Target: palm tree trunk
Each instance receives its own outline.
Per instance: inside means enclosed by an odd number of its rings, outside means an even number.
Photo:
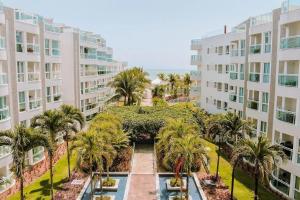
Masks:
[[[124,95],[124,106],[126,106],[126,97],[128,96]]]
[[[67,137],[66,140],[67,151],[67,155],[68,169],[68,178],[70,181],[71,176],[70,165],[70,157],[69,146],[68,135],[65,137]]]
[[[24,182],[23,177],[23,170],[24,158],[22,159],[23,161],[20,167],[20,175],[21,173],[20,182],[20,199],[23,200],[24,200],[24,185],[23,180]]]
[[[187,177],[186,190],[186,195],[185,199],[189,200],[188,196],[189,198],[189,173],[187,173]]]
[[[258,200],[258,183],[259,177],[258,166],[256,162],[255,173],[255,187],[254,196],[254,200]]]
[[[53,191],[53,157],[51,153],[49,157],[50,163],[50,190],[51,200],[55,199],[54,198]]]
[[[233,194],[234,190],[234,181],[235,173],[235,169],[237,165],[238,161],[236,161],[233,166],[232,172],[232,176],[231,189],[231,200],[235,199],[234,198]]]
[[[89,168],[90,176],[91,189],[91,193],[90,198],[92,200],[93,198],[93,178],[92,169],[92,165],[90,165],[90,170]]]
[[[218,154],[217,163],[216,176],[216,180],[218,180],[219,164],[220,156],[220,140],[218,143]]]

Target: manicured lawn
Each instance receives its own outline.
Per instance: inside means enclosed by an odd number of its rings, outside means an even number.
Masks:
[[[37,179],[32,183],[29,185],[25,187],[25,191],[24,192],[26,196],[26,199],[39,200],[46,200],[50,199],[50,190],[49,169],[46,173]],[[66,154],[61,157],[61,158],[56,164],[54,167],[54,193],[58,190],[59,190],[61,185],[67,177],[68,176],[67,167],[67,158]],[[15,194],[8,198],[8,200],[19,200],[20,193],[19,192]],[[76,156],[72,156],[71,159],[71,170],[74,169],[76,162]]]
[[[253,199],[254,193],[253,194],[254,188],[254,179],[249,176],[244,172],[238,169],[236,172],[236,175],[234,189],[234,195],[238,200]],[[231,181],[232,167],[228,161],[222,157],[220,159],[219,173],[221,176],[224,183],[231,188]],[[210,172],[213,174],[217,173],[216,172],[217,156],[217,146],[205,140],[203,140],[204,144],[208,147],[210,148],[209,156],[210,158]],[[279,200],[279,197],[278,197],[265,189],[261,185],[259,188],[259,196],[261,200]]]

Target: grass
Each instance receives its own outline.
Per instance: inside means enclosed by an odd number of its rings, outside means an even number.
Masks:
[[[254,195],[254,179],[240,169],[236,169],[236,173],[234,185],[234,196],[239,200],[249,199],[253,199]],[[231,181],[232,167],[228,160],[227,160],[222,156],[220,157],[219,176],[220,174],[222,180],[225,184],[231,188]],[[205,146],[209,147],[210,149],[209,153],[210,161],[210,172],[213,174],[217,173],[216,172],[217,158],[217,146],[205,140],[203,140]],[[274,194],[267,190],[261,185],[259,187],[259,194],[260,200],[279,200],[281,199]]]
[[[27,186],[25,187],[24,192],[26,199],[39,200],[46,200],[50,199],[50,178],[49,173],[50,175],[49,169],[47,172]],[[62,189],[61,186],[64,182],[68,176],[68,172],[67,167],[68,169],[67,160],[67,156],[65,153],[55,165],[54,168],[54,178],[53,176],[54,194],[58,190]],[[71,164],[71,170],[75,169],[76,161],[76,156],[72,156],[70,160]],[[19,200],[20,196],[20,192],[17,193],[9,197],[8,200]]]

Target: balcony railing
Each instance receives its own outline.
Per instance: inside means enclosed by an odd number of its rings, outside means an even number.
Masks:
[[[239,50],[237,49],[232,49],[231,52],[231,56],[234,57],[240,56],[239,55]]]
[[[249,76],[249,81],[254,82],[260,82],[260,74],[258,73],[250,73]]]
[[[38,72],[28,72],[28,80],[29,82],[38,81],[40,80],[40,73]]]
[[[276,111],[276,117],[278,120],[293,124],[295,124],[296,118],[296,112],[284,110],[278,109]]]
[[[9,114],[9,108],[10,107],[6,106],[2,108],[0,108],[0,121],[8,119],[10,115]]]
[[[84,59],[97,59],[97,55],[95,54],[85,53],[81,53],[81,58]]]
[[[6,73],[0,73],[0,85],[4,85],[8,84],[8,77]]]
[[[60,101],[61,99],[61,94],[56,94],[54,95],[53,96],[53,100],[56,101]]]
[[[264,44],[264,53],[270,53],[271,51],[271,44]]]
[[[13,173],[9,174],[10,175],[0,177],[0,193],[4,191],[15,183],[15,181],[13,177]]]
[[[27,43],[27,52],[30,53],[39,54],[40,53],[39,46],[39,45],[31,43]]]
[[[285,38],[281,38],[280,44],[280,48],[283,49],[298,48],[300,47],[300,35],[296,35],[298,36],[293,36]]]
[[[259,106],[259,101],[248,99],[248,106],[247,104],[248,108],[256,110],[258,110]]]
[[[0,37],[0,49],[5,49],[6,45],[5,44],[5,38],[1,36]]]
[[[261,52],[261,44],[254,44],[256,45],[251,45],[250,48],[250,54],[260,54]]]
[[[194,50],[200,50],[202,46],[201,45],[201,40],[199,39],[195,39],[191,41],[191,49]]]
[[[88,103],[88,105],[86,105],[86,110],[90,110],[95,108],[97,105],[97,103]]]
[[[273,187],[274,187],[278,190],[282,192],[287,195],[289,195],[289,184],[288,184],[285,182],[281,180],[277,177],[272,174],[271,177],[270,181]]]
[[[285,13],[293,10],[300,9],[300,0],[287,0],[283,1],[281,8],[282,13]]]
[[[201,61],[202,60],[200,55],[192,55],[191,58],[191,64],[194,65],[198,65]]]
[[[238,73],[236,72],[230,72],[230,79],[233,80],[237,80],[238,78]]]
[[[29,108],[30,110],[37,109],[41,107],[41,99],[35,99],[33,100],[29,100]]]
[[[293,87],[298,87],[298,74],[279,74],[278,77],[278,83],[280,86]]]

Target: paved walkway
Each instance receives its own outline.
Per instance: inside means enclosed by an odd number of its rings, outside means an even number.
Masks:
[[[155,179],[154,160],[153,149],[153,145],[137,145],[135,151],[133,158],[133,165],[131,175],[130,185],[129,189],[128,200],[155,200],[156,198]]]

